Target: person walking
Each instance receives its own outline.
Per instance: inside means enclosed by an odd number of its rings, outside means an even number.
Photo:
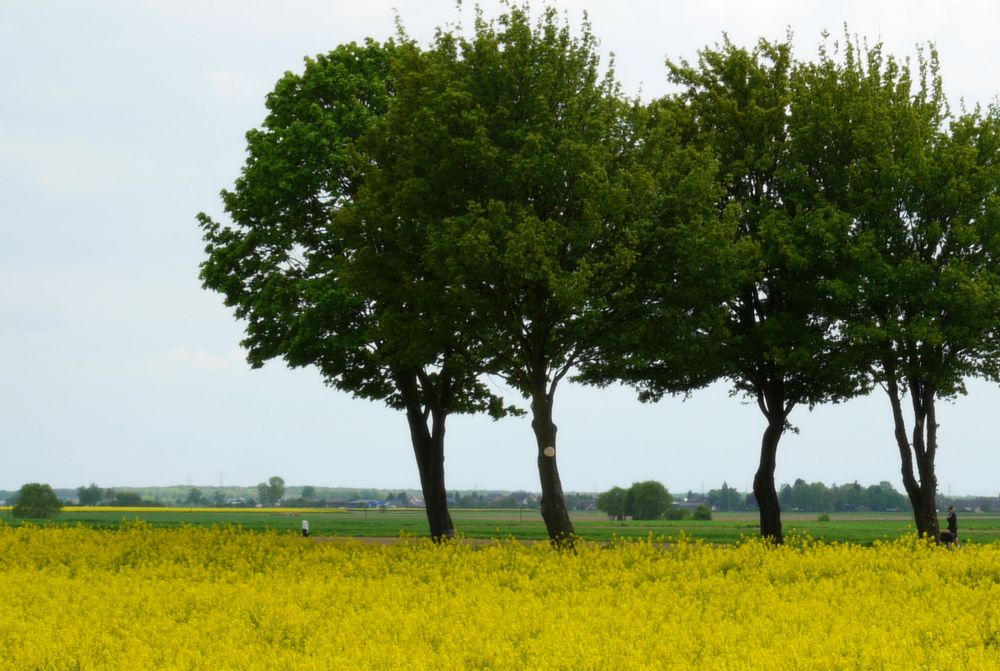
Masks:
[[[958,533],[957,514],[953,505],[948,507],[948,511],[947,522],[948,530],[944,535],[946,545],[950,546],[953,542],[957,548],[959,546]]]
[[[303,519],[301,524],[302,534],[303,537],[309,537],[309,524],[308,520]]]

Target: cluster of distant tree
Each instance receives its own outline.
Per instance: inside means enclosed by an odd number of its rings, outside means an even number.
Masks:
[[[885,481],[865,487],[856,482],[848,484],[828,486],[820,482],[807,483],[802,479],[796,479],[793,484],[783,484],[779,491],[779,498],[782,509],[788,510],[813,512],[874,511],[911,511],[909,498],[895,489],[890,483]],[[689,494],[688,500],[702,500],[715,511],[757,511],[756,499],[752,493],[740,492],[724,483],[720,488],[709,490],[705,495]]]
[[[93,483],[88,486],[77,488],[77,498],[79,505],[92,506],[104,505],[109,506],[138,507],[153,507],[164,506],[162,502],[145,498],[136,491],[117,491],[112,488],[102,488]]]
[[[684,510],[692,510],[696,513],[700,505],[710,511],[733,512],[758,510],[753,493],[741,492],[724,482],[721,487],[702,494],[690,492],[680,506],[673,505],[673,498],[662,484],[652,480],[634,484],[628,489],[616,487],[598,496],[596,507],[614,519],[657,519],[663,517],[682,516]],[[820,482],[809,483],[797,478],[794,483],[781,485],[779,496],[782,508],[788,510],[816,512],[877,511],[910,511],[908,498],[886,481],[866,487],[856,483],[828,486]],[[971,509],[992,510],[995,503],[1000,503],[998,499],[986,498],[981,500],[961,499],[956,507]]]
[[[782,509],[811,512],[880,511],[907,511],[911,510],[908,497],[894,489],[890,483],[885,481],[865,487],[856,482],[848,484],[828,486],[820,482],[807,483],[802,479],[796,479],[793,484],[783,484],[779,491],[779,498]],[[689,494],[688,500],[703,500],[715,511],[757,511],[756,501],[752,493],[740,492],[724,483],[720,488],[710,490],[704,495]]]
[[[628,489],[616,487],[599,495],[596,501],[596,508],[607,514],[610,519],[621,520],[630,519],[637,520],[682,519],[689,516],[699,519],[711,519],[711,509],[705,505],[697,505],[693,511],[686,507],[675,506],[672,496],[664,485],[657,481],[650,480],[632,484]]]
[[[911,509],[908,497],[895,490],[889,482],[883,481],[878,484],[865,487],[856,482],[849,484],[828,487],[821,482],[807,483],[801,479],[796,479],[792,485],[785,484],[780,488],[779,497],[782,507],[788,510],[796,510],[816,512],[851,511],[907,511]]]

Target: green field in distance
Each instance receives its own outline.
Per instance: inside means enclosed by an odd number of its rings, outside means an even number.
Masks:
[[[420,537],[428,534],[424,511],[417,509],[198,509],[176,508],[152,509],[113,509],[67,507],[51,520],[23,520],[12,517],[9,509],[0,510],[2,524],[80,524],[105,528],[115,528],[130,521],[141,520],[157,527],[174,527],[182,525],[233,525],[249,530],[300,533],[302,519],[308,519],[312,537]],[[733,543],[759,534],[758,519],[756,513],[715,513],[712,521],[611,521],[600,512],[575,512],[570,514],[578,535],[587,540],[605,542],[622,537],[676,539],[682,535],[714,543]],[[790,512],[782,515],[785,536],[807,535],[817,540],[868,544],[880,539],[894,539],[915,532],[910,513],[830,513],[828,521],[820,521],[818,514]],[[547,539],[545,528],[538,510],[478,510],[457,509],[450,511],[458,533],[466,538],[536,540]],[[959,517],[961,542],[992,542],[1000,539],[1000,513],[965,513]]]

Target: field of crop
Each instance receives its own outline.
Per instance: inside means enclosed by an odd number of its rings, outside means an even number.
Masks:
[[[666,546],[646,541],[621,541],[608,545],[581,544],[575,552],[557,551],[542,543],[433,544],[416,540],[387,545],[305,539],[289,533],[240,531],[233,527],[154,528],[144,522],[107,529],[79,526],[0,526],[0,668],[29,670],[166,669],[301,670],[386,669],[1000,669],[1000,544],[973,544],[954,551],[908,538],[870,546],[797,542],[775,548],[756,541],[725,545],[683,541]]]
[[[159,528],[174,528],[184,525],[212,526],[232,524],[248,530],[298,532],[303,519],[309,520],[312,534],[316,536],[390,537],[427,535],[427,524],[424,512],[416,509],[365,510],[323,509],[115,508],[68,508],[51,520],[30,522],[34,524],[80,524],[112,529],[126,522],[140,520]],[[606,542],[615,538],[678,537],[682,535],[715,543],[735,543],[758,534],[758,516],[754,513],[717,513],[712,521],[609,521],[604,514],[596,512],[573,512],[572,518],[578,534],[588,540]],[[913,521],[910,513],[832,513],[827,521],[819,521],[817,513],[785,512],[782,517],[786,534],[808,536],[818,540],[870,544],[874,541],[899,538],[913,533]],[[469,538],[516,538],[522,540],[540,540],[548,538],[538,510],[479,510],[455,509],[452,514],[458,533]],[[964,542],[989,542],[1000,540],[1000,514],[964,513],[959,518]],[[12,525],[24,523],[5,511],[0,516]]]

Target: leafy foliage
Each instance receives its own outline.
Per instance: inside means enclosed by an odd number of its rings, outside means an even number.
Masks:
[[[27,483],[22,486],[16,496],[16,501],[13,507],[12,512],[15,517],[26,518],[50,518],[60,511],[62,503],[48,484],[34,483]]]
[[[796,479],[792,485],[782,485],[779,495],[783,508],[796,510],[819,512],[872,510],[873,511],[897,511],[909,509],[909,502],[907,497],[894,489],[891,483],[885,481],[865,487],[857,483],[828,486],[821,482],[808,483],[801,479]]]
[[[78,500],[80,505],[90,506],[100,504],[106,497],[106,491],[92,482],[89,486],[82,486],[78,488]]]
[[[614,519],[654,520],[661,519],[672,504],[672,497],[662,483],[653,480],[633,483],[630,488],[626,490],[616,487],[599,495],[597,501],[597,509],[608,514],[609,518]]]
[[[709,521],[712,519],[712,510],[708,506],[701,504],[696,507],[692,514],[692,520]]]
[[[610,519],[619,520],[624,520],[627,514],[626,509],[626,504],[627,490],[619,487],[614,487],[609,490],[598,495],[596,504],[596,508],[601,511],[606,513]]]
[[[556,535],[572,535],[553,454],[542,457],[545,448],[555,448],[554,397],[557,386],[574,365],[592,352],[607,298],[620,290],[634,260],[637,241],[631,228],[627,127],[622,122],[628,107],[620,98],[611,75],[600,77],[596,41],[587,24],[576,38],[551,7],[533,24],[526,7],[511,6],[494,22],[478,14],[472,36],[439,30],[434,46],[423,58],[408,53],[405,76],[399,76],[393,104],[370,151],[376,169],[371,173],[366,194],[377,207],[366,210],[365,217],[379,217],[387,246],[404,239],[409,221],[427,222],[429,245],[422,271],[444,279],[442,291],[429,311],[455,311],[466,318],[464,330],[477,335],[469,349],[481,360],[480,371],[497,375],[531,401],[543,494],[542,511]]]
[[[274,507],[280,502],[284,495],[286,489],[284,480],[278,476],[272,476],[268,481],[258,484],[258,492],[261,502]]]
[[[836,289],[844,296],[843,330],[855,351],[864,355],[872,383],[882,385],[889,397],[906,489],[914,509],[918,530],[937,537],[935,460],[937,448],[936,400],[964,393],[966,378],[977,376],[997,380],[1000,351],[1000,159],[1000,115],[995,107],[952,116],[945,100],[935,50],[920,55],[917,69],[884,54],[881,44],[863,48],[848,38],[832,54],[824,50],[818,63],[802,67],[801,84],[815,104],[800,114],[801,132],[825,151],[816,154],[809,168],[816,182],[815,203],[835,205],[850,218],[850,265]],[[902,400],[908,395],[912,409],[912,434],[908,437]]]
[[[395,105],[399,81],[410,81],[427,60],[411,42],[380,44],[370,40],[363,45],[342,45],[328,54],[307,60],[303,74],[286,74],[266,100],[269,112],[262,129],[248,132],[248,159],[233,191],[223,191],[223,201],[234,226],[223,227],[204,214],[199,215],[207,246],[201,274],[205,287],[221,292],[237,317],[247,322],[243,344],[253,367],[280,356],[291,366],[316,366],[328,384],[362,398],[384,401],[390,407],[405,410],[434,538],[454,533],[447,515],[443,473],[445,421],[450,413],[487,412],[496,418],[513,411],[481,381],[476,351],[477,333],[466,325],[469,312],[446,299],[447,288],[426,265],[429,219],[417,216],[390,217],[397,192],[406,193],[405,185],[388,181],[379,150],[394,138],[386,118]],[[390,147],[388,157],[401,154]]]

